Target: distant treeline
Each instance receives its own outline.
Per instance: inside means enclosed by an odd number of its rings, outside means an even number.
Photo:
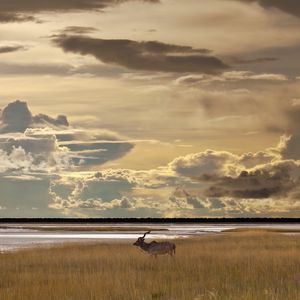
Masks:
[[[300,218],[0,218],[0,223],[51,223],[55,224],[56,223],[62,224],[63,223],[82,224],[89,223],[87,224],[104,223],[156,223],[300,223]]]

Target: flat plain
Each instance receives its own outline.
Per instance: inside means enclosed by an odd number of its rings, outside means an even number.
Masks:
[[[42,299],[65,300],[121,300],[176,299],[180,300],[189,299],[252,300],[277,299],[291,300],[300,299],[300,234],[286,234],[261,230],[246,230],[241,232],[231,232],[200,237],[174,240],[177,247],[175,257],[161,256],[156,259],[149,256],[128,243],[105,243],[72,244],[42,248],[36,248],[4,253],[0,254],[0,299],[11,300],[38,300]]]

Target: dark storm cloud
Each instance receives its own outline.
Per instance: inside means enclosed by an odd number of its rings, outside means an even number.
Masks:
[[[92,55],[104,63],[109,63],[135,70],[157,71],[166,72],[173,72],[210,73],[217,73],[228,68],[228,66],[215,56],[211,56],[205,55],[210,51],[206,49],[197,49],[187,46],[173,45],[155,41],[141,42],[125,39],[98,39],[85,36],[76,36],[61,35],[53,37],[54,42],[66,52],[71,52],[83,55]]]
[[[21,51],[27,50],[27,47],[20,45],[12,45],[10,46],[0,46],[0,54],[8,53],[12,52]]]
[[[297,0],[239,0],[237,1],[246,2],[250,2],[248,3],[254,2],[258,3],[260,5],[265,8],[274,8],[278,9],[287,13],[295,16],[300,17],[300,2]]]
[[[116,5],[125,2],[132,1],[130,0],[50,0],[28,0],[24,1],[16,0],[0,0],[0,22],[21,22],[32,21],[39,22],[33,15],[37,13],[50,12],[69,12],[73,11],[94,10],[100,10],[112,5]],[[138,0],[141,2],[158,3],[158,0]]]
[[[284,196],[297,187],[299,183],[299,175],[295,177],[293,172],[299,167],[294,161],[282,161],[280,162],[266,165],[253,171],[242,171],[238,177],[231,177],[229,176],[217,179],[215,184],[210,187],[205,193],[207,197],[225,197],[259,199],[282,196]]]

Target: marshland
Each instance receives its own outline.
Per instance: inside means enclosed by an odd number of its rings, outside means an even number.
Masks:
[[[130,242],[77,242],[4,252],[0,256],[0,299],[10,300],[45,299],[77,300],[102,299],[110,300],[157,299],[191,299],[250,300],[278,299],[291,300],[300,299],[300,236],[296,232],[289,234],[273,231],[269,229],[257,229],[252,228],[216,234],[178,238],[172,241],[176,244],[176,257],[166,256],[160,256],[156,259],[141,251]]]

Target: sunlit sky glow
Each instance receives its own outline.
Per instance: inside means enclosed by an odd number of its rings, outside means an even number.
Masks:
[[[298,0],[159,0],[122,0],[27,0],[2,0],[0,4],[0,162],[0,217],[7,217],[273,217],[300,217],[300,70],[300,4]]]

